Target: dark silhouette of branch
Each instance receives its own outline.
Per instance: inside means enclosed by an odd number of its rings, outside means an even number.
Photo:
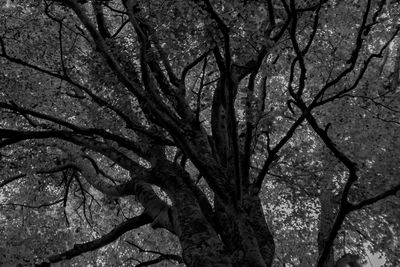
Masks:
[[[364,76],[365,73],[369,66],[369,65],[372,61],[372,59],[382,57],[385,50],[387,48],[397,35],[400,30],[400,26],[399,28],[398,26],[386,43],[383,45],[378,53],[371,54],[363,63],[362,67],[361,67],[357,76],[352,84],[344,89],[329,97],[325,99],[318,101],[323,95],[322,90],[326,91],[326,86],[323,88],[321,90],[314,99],[312,104],[310,105],[316,106],[320,106],[341,97],[345,94],[348,93],[357,87],[359,83]],[[340,81],[338,79],[336,82],[330,85],[331,86],[332,86]]]
[[[135,266],[147,266],[160,262],[164,260],[173,260],[178,262],[179,263],[183,263],[183,260],[181,256],[173,254],[168,254],[157,251],[152,250],[148,250],[144,249],[136,244],[132,242],[127,240],[126,242],[131,245],[138,249],[140,253],[150,253],[160,255],[157,258],[149,261],[143,262]]]
[[[126,124],[128,128],[143,134],[149,137],[162,144],[170,145],[174,145],[172,141],[168,140],[149,130],[140,124],[134,121],[121,110],[107,101],[101,97],[95,94],[89,89],[82,85],[74,81],[68,76],[57,73],[40,67],[29,63],[25,61],[18,58],[13,57],[7,54],[5,45],[4,41],[0,36],[0,44],[2,53],[0,55],[2,57],[9,61],[17,64],[34,70],[48,75],[55,78],[59,79],[68,83],[89,95],[95,103],[102,107],[109,109],[116,113],[119,117],[123,119]]]
[[[194,67],[198,64],[205,58],[207,57],[211,50],[209,50],[203,53],[192,62],[186,66],[185,67],[182,72],[181,77],[181,79],[180,79],[183,84],[185,83],[185,79],[188,72]],[[184,89],[184,88],[185,87],[181,88]]]
[[[26,176],[25,172],[24,174],[20,174],[9,177],[4,180],[0,182],[0,188],[18,179]]]
[[[180,261],[182,259],[179,256],[175,255],[171,255],[165,254],[167,255],[162,255],[158,257],[155,259],[144,262],[138,263],[140,264],[135,265],[135,267],[139,267],[148,266],[158,263],[165,260],[172,260],[177,261],[180,263],[184,262],[182,261],[184,260]]]
[[[397,184],[391,188],[375,196],[364,200],[358,203],[354,204],[352,204],[350,208],[351,208],[352,211],[360,209],[365,207],[366,206],[371,205],[375,203],[392,195],[396,195],[400,190],[400,184]]]
[[[117,163],[122,167],[128,170],[132,170],[134,168],[137,170],[144,170],[144,167],[127,156],[123,153],[109,145],[103,142],[84,136],[75,133],[71,131],[61,130],[33,131],[23,131],[8,129],[0,129],[0,148],[12,144],[20,142],[24,140],[33,139],[41,139],[56,138],[70,142],[80,146],[82,146],[102,154],[108,157]]]
[[[0,204],[3,206],[17,206],[24,207],[32,209],[39,209],[43,207],[47,207],[55,205],[64,201],[64,199],[60,199],[49,203],[46,203],[34,206],[34,205],[23,204],[17,203],[12,203]]]
[[[32,110],[1,102],[0,103],[0,108],[2,108],[17,111],[22,114],[26,114],[49,121],[68,128],[72,130],[76,133],[88,136],[93,136],[97,135],[102,137],[116,142],[120,145],[132,150],[140,156],[145,158],[148,156],[147,152],[143,150],[140,146],[130,140],[119,135],[113,134],[102,129],[92,128],[87,128],[75,125],[59,118]]]
[[[274,11],[274,7],[272,3],[272,0],[267,0],[267,4],[268,12],[269,21],[272,27],[275,27],[276,24],[275,19]]]
[[[74,244],[73,248],[63,253],[51,256],[44,262],[34,265],[37,267],[44,267],[51,266],[52,263],[56,263],[64,260],[68,260],[87,252],[95,250],[100,248],[114,241],[118,238],[124,234],[129,231],[140,227],[147,224],[151,223],[152,219],[146,214],[142,214],[138,216],[121,223],[108,233],[99,238],[89,242],[81,244]]]
[[[46,174],[58,172],[65,170],[74,166],[70,165],[71,164],[65,164],[63,165],[58,166],[48,169],[39,169],[35,172],[37,173],[40,174]],[[25,173],[21,173],[7,178],[0,182],[0,188],[14,181],[27,176],[27,174]]]
[[[296,130],[306,118],[306,114],[310,111],[306,111],[301,114],[301,115],[292,125],[286,133],[284,137],[280,140],[276,146],[270,150],[267,158],[263,165],[263,166],[255,182],[255,187],[256,193],[259,193],[260,189],[261,189],[262,183],[267,173],[272,162],[273,162],[277,159],[277,155],[280,150],[290,139],[293,135]]]

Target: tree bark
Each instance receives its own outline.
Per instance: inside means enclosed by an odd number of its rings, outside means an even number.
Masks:
[[[195,186],[189,175],[181,166],[167,161],[162,161],[154,169],[154,175],[159,178],[161,188],[166,191],[172,202],[172,206],[177,214],[169,214],[175,229],[180,229],[177,233],[182,247],[182,256],[187,266],[233,266],[264,267],[271,266],[274,254],[274,243],[263,213],[261,203],[257,196],[247,196],[244,208],[239,210],[232,204],[226,202],[217,197],[214,200],[214,210],[201,191],[194,190]]]
[[[332,192],[332,188],[329,185],[329,183],[326,178],[323,183],[320,198],[321,210],[319,226],[318,238],[317,243],[318,241],[318,252],[320,256],[323,252],[325,243],[329,235],[334,221],[336,216],[336,211],[334,203],[334,196]],[[330,249],[328,258],[325,262],[324,267],[334,267],[334,254],[333,249]]]

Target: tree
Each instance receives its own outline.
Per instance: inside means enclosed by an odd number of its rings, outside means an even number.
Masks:
[[[316,1],[208,1],[123,1],[33,0],[28,1],[7,1],[1,8],[1,117],[0,142],[2,161],[1,199],[5,204],[1,211],[2,219],[14,220],[2,226],[6,236],[1,247],[20,248],[2,251],[4,262],[33,262],[39,267],[74,258],[119,240],[126,233],[146,225],[167,230],[174,237],[167,242],[179,242],[180,251],[158,252],[126,240],[134,249],[144,253],[137,266],[146,266],[167,260],[192,266],[273,266],[333,266],[346,249],[361,255],[366,250],[384,253],[389,264],[398,264],[400,222],[399,217],[399,119],[399,1]],[[124,246],[113,252],[108,251],[106,261],[116,257],[116,265],[123,265],[129,254]],[[71,225],[78,225],[83,220],[89,224],[71,232]],[[101,257],[94,254],[94,264],[101,262]],[[386,227],[375,227],[378,219]],[[56,235],[56,241],[50,242],[52,233]],[[50,210],[26,210],[45,207]]]

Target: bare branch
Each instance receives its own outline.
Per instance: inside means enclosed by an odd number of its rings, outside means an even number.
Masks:
[[[333,79],[325,84],[323,87],[315,97],[313,102],[317,101],[323,96],[327,89],[328,89],[339,82],[340,81],[352,71],[356,65],[364,40],[363,35],[363,33],[365,29],[371,5],[371,0],[367,0],[366,8],[363,14],[363,18],[359,29],[357,35],[355,47],[352,52],[351,56],[346,62],[349,66],[346,68],[339,74]]]
[[[180,263],[183,263],[183,260],[181,256],[172,254],[168,254],[157,251],[144,249],[136,244],[128,240],[126,240],[127,243],[133,246],[139,250],[139,252],[144,253],[150,253],[158,255],[163,258],[161,259],[164,260],[172,260],[176,261]],[[141,264],[143,264],[142,262]],[[145,266],[144,264],[143,266]]]
[[[0,101],[0,108],[2,108],[17,111],[23,114],[28,114],[38,118],[44,119],[68,128],[72,130],[76,133],[88,136],[93,136],[97,135],[109,140],[115,141],[120,145],[127,148],[132,150],[140,156],[145,158],[149,156],[147,152],[143,150],[140,146],[128,139],[118,135],[110,133],[102,129],[81,127],[68,122],[58,118],[32,110],[16,106],[17,105],[11,105]]]
[[[9,177],[0,182],[0,188],[1,188],[6,185],[12,182],[21,178],[26,177],[26,173],[22,173],[24,174],[20,174]]]
[[[286,133],[284,137],[280,140],[276,146],[270,150],[267,158],[264,163],[262,168],[256,179],[254,186],[255,193],[259,193],[261,189],[262,183],[267,173],[272,162],[273,162],[277,159],[277,155],[281,148],[288,142],[295,132],[296,130],[306,118],[306,113],[310,111],[307,111],[302,113],[300,117],[295,121]]]
[[[44,174],[59,172],[67,169],[72,167],[72,165],[68,164],[64,164],[62,165],[53,167],[46,169],[48,168],[39,168],[33,171],[33,173]],[[27,176],[27,173],[22,173],[20,174],[14,175],[5,179],[4,180],[0,182],[0,188],[14,181]]]
[[[157,142],[164,143],[170,145],[174,145],[172,141],[164,138],[155,133],[150,131],[141,125],[130,119],[125,113],[102,98],[93,93],[92,91],[78,83],[74,81],[70,78],[68,76],[62,75],[29,63],[20,59],[9,56],[6,52],[3,40],[0,36],[0,44],[2,47],[2,54],[0,54],[0,58],[1,57],[5,58],[11,62],[18,64],[48,75],[55,78],[65,81],[88,94],[94,101],[96,103],[100,106],[106,107],[116,113],[120,117],[124,120],[128,128],[141,133],[153,139]]]
[[[194,67],[198,64],[205,58],[207,57],[211,50],[209,50],[203,53],[192,62],[186,66],[185,67],[182,72],[181,77],[181,83],[183,83],[181,90],[184,90],[185,88],[184,83],[185,85],[185,79],[188,72]],[[183,94],[183,92],[180,93]]]
[[[59,131],[55,130],[49,131],[22,131],[6,129],[0,129],[0,138],[6,138],[0,142],[0,147],[20,142],[21,141],[31,139],[41,139],[56,138],[64,140],[87,148],[102,154],[108,157],[122,167],[128,170],[132,170],[132,169],[144,171],[145,168],[122,153],[109,145],[91,138],[85,137],[70,131]]]
[[[383,56],[383,53],[390,44],[394,39],[400,30],[400,27],[397,27],[393,34],[391,36],[385,44],[383,45],[378,53],[371,54],[363,63],[363,64],[357,76],[352,84],[346,88],[343,89],[331,96],[326,98],[327,99],[322,99],[318,101],[323,96],[323,92],[325,92],[327,88],[324,86],[314,99],[311,105],[318,106],[320,106],[324,104],[332,101],[343,96],[345,94],[351,91],[356,88],[366,72],[370,64],[374,58],[378,58]],[[332,86],[334,85],[333,83]]]
[[[44,267],[51,266],[51,264],[71,259],[84,253],[98,249],[114,241],[118,238],[124,234],[129,231],[150,223],[152,221],[151,217],[144,213],[136,217],[130,219],[120,224],[108,233],[99,238],[89,242],[81,244],[74,244],[73,248],[63,253],[51,256],[44,262],[39,264],[35,264],[35,266],[40,267]]]
[[[375,196],[364,200],[358,203],[352,204],[351,206],[351,210],[356,210],[364,208],[366,206],[371,205],[375,203],[392,195],[396,195],[400,190],[400,184],[397,184],[391,188]]]

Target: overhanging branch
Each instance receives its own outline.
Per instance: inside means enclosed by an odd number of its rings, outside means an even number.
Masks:
[[[120,224],[108,233],[99,238],[89,242],[81,244],[75,244],[72,249],[57,255],[50,256],[46,261],[39,264],[35,264],[35,266],[40,267],[44,267],[51,266],[52,263],[56,263],[62,261],[71,259],[84,253],[98,249],[114,241],[118,238],[124,234],[129,231],[150,223],[152,221],[151,217],[144,213],[136,217],[130,219]]]

